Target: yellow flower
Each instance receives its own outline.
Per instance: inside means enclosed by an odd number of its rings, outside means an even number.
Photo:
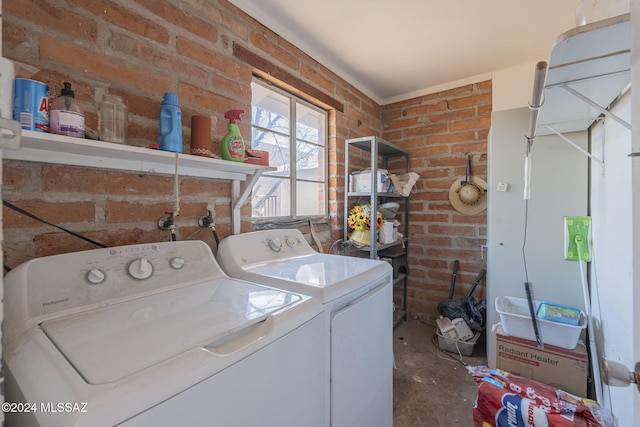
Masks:
[[[370,204],[354,205],[350,210],[347,220],[348,227],[353,230],[362,231],[370,230],[371,218],[371,208]],[[380,230],[383,221],[381,212],[376,212],[376,229]]]

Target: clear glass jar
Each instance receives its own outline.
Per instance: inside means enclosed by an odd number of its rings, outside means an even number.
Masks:
[[[118,143],[126,143],[127,139],[128,117],[128,109],[122,98],[116,95],[107,93],[103,95],[103,98],[99,106],[99,139],[103,141]]]

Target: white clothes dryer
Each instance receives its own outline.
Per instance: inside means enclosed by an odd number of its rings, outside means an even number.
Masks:
[[[331,427],[388,427],[392,425],[393,411],[393,326],[392,267],[386,262],[362,258],[318,253],[309,245],[300,231],[293,229],[259,231],[229,236],[221,241],[217,255],[218,263],[231,276],[293,292],[309,295],[323,303],[325,310],[325,329],[322,340],[327,356],[326,392],[329,404],[327,408]]]
[[[238,426],[326,426],[324,383],[325,350],[317,338],[325,330],[322,305],[306,296],[230,278],[222,272],[207,245],[197,240],[134,245],[65,254],[31,260],[12,270],[5,278],[4,356],[6,380],[7,424],[13,427],[30,426],[217,426],[221,427]]]

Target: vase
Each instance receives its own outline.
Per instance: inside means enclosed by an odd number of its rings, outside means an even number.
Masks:
[[[351,233],[350,238],[350,240],[363,245],[370,246],[371,243],[370,238],[370,230],[355,230]]]

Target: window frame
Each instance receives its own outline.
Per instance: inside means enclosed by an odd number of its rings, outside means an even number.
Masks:
[[[309,101],[298,95],[286,90],[271,82],[258,77],[254,75],[250,84],[258,84],[265,89],[287,98],[289,103],[289,135],[254,125],[252,116],[250,125],[252,137],[255,129],[276,133],[290,138],[289,149],[289,177],[284,177],[269,171],[263,172],[260,178],[270,177],[289,180],[290,188],[289,205],[290,211],[289,215],[256,217],[251,213],[251,222],[279,222],[288,221],[328,219],[329,215],[329,133],[329,111],[319,105]],[[297,108],[298,104],[310,109],[322,115],[324,124],[322,145],[310,141],[300,140],[302,142],[315,145],[323,150],[324,154],[323,160],[323,179],[318,181],[298,178],[298,172],[296,167],[297,159],[297,146],[298,140],[296,131],[297,123]],[[324,198],[323,203],[324,214],[306,215],[298,215],[297,202],[297,186],[298,182],[308,182],[322,184],[324,188]],[[254,107],[252,98],[251,105],[252,113]],[[253,196],[250,202],[253,208]],[[253,143],[251,140],[251,149]]]

